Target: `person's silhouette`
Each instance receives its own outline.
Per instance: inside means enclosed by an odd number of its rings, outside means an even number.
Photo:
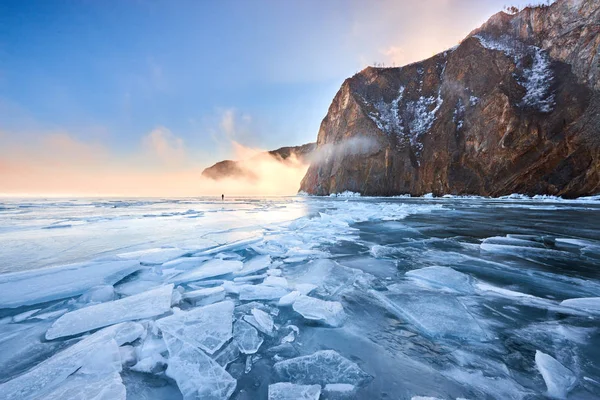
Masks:
[[[224,194],[222,194],[222,201],[224,201]]]

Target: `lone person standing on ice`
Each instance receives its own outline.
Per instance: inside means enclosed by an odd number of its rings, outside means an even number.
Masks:
[[[222,195],[221,198],[222,196],[222,201],[224,201],[224,194],[222,194]]]

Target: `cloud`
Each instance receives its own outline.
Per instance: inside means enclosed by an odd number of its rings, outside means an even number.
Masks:
[[[181,197],[205,195],[288,195],[295,194],[309,165],[291,157],[284,161],[270,155],[262,149],[243,145],[239,141],[223,137],[223,144],[232,157],[242,161],[242,165],[252,171],[256,179],[228,179],[216,182],[202,177],[203,161],[194,159],[194,149],[187,148],[185,142],[166,127],[158,126],[141,138],[138,146],[125,154],[115,152],[103,143],[81,139],[68,132],[14,132],[0,131],[0,195],[84,196],[130,196],[134,197],[155,196]],[[240,117],[233,111],[224,113],[218,129],[232,137],[239,136],[238,121],[247,122],[250,118]]]
[[[385,56],[386,60],[385,61],[386,65],[391,66],[400,66],[405,61],[406,57],[405,52],[400,47],[392,45],[385,49],[380,51],[381,54]]]
[[[157,127],[145,136],[143,137],[142,142],[143,146],[150,156],[155,158],[166,165],[181,165],[186,163],[187,156],[183,140],[177,137],[168,129],[164,127]]]

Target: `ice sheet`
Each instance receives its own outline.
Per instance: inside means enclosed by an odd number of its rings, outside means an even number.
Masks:
[[[295,311],[302,315],[306,319],[320,322],[331,327],[338,327],[344,324],[346,317],[342,304],[338,302],[327,301],[303,295],[300,295],[294,302],[292,306]]]
[[[547,395],[554,398],[564,399],[575,384],[577,380],[573,372],[564,366],[553,357],[538,350],[536,350],[535,357],[535,363],[545,382],[547,387]]]
[[[588,312],[592,314],[600,315],[600,297],[595,297],[591,298],[580,298],[568,299],[561,302],[560,305],[578,310],[583,310],[584,312]]]
[[[251,311],[252,315],[260,328],[264,333],[269,334],[273,331],[274,327],[274,322],[271,316],[265,312],[254,307]]]
[[[59,387],[54,390],[50,393],[44,395],[44,400],[126,400],[126,389],[119,373],[114,371],[114,373],[100,376],[78,373],[71,376]]]
[[[366,373],[355,363],[345,358],[335,351],[331,350],[322,350],[309,355],[282,361],[275,363],[274,368],[277,374],[281,380],[301,384],[318,384],[323,385],[335,383],[341,383],[355,385],[359,386],[369,381],[372,378]]]
[[[117,282],[126,276],[142,268],[137,260],[129,261],[102,261],[74,264],[51,268],[6,274],[0,274],[0,308],[15,307],[33,304],[79,295],[93,287],[106,284],[111,285]]]
[[[241,270],[243,266],[242,262],[234,260],[226,260],[214,259],[204,263],[197,268],[188,272],[178,275],[171,279],[171,281],[178,284],[180,283],[191,282],[216,277],[232,273]]]
[[[55,321],[46,334],[46,340],[52,340],[61,337],[74,335],[121,322],[144,319],[160,315],[168,312],[171,308],[171,302],[173,285],[169,284],[160,288],[118,300],[94,305],[76,310],[65,314]]]
[[[424,293],[404,294],[393,294],[384,295],[373,290],[372,293],[389,311],[408,322],[425,335],[431,338],[447,338],[471,341],[485,341],[489,339],[488,335],[478,322],[458,299],[452,295]]]
[[[434,288],[439,288],[466,294],[473,292],[472,280],[470,276],[448,267],[433,266],[406,272],[405,276],[418,282]]]
[[[98,353],[98,349],[102,349],[109,343],[114,340],[117,346],[134,341],[143,334],[144,329],[139,323],[127,322],[103,329],[85,338],[34,367],[25,373],[5,383],[0,385],[0,398],[7,400],[22,400],[42,397],[61,385],[68,377],[88,363],[90,357]]]
[[[240,285],[238,289],[239,291],[239,300],[278,300],[290,291],[281,287],[275,286],[271,286],[259,284],[260,285]]]
[[[234,272],[234,276],[240,277],[254,274],[260,271],[267,269],[270,265],[272,260],[270,255],[263,255],[252,258],[248,261],[244,262],[243,269]]]
[[[243,320],[239,320],[234,323],[233,328],[233,334],[234,340],[238,346],[240,351],[245,354],[255,354],[263,343],[263,338],[259,335],[257,330],[252,326]]]
[[[161,330],[191,346],[199,348],[209,354],[213,354],[225,344],[232,336],[232,323],[234,304],[229,300],[218,303],[194,309],[190,311],[180,311],[171,316],[160,319],[155,323]]]
[[[321,393],[321,389],[320,385],[299,385],[286,382],[282,382],[269,385],[268,392],[268,400],[318,400]]]
[[[167,344],[169,355],[168,367],[166,371],[167,376],[175,380],[185,400],[197,399],[208,400],[226,400],[232,395],[236,387],[236,380],[215,361],[209,357],[202,351],[191,346],[166,333],[164,337]]]

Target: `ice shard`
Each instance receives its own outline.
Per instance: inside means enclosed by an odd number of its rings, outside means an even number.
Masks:
[[[323,385],[337,383],[349,384],[359,386],[370,380],[371,376],[366,373],[355,363],[345,358],[333,350],[322,350],[312,354],[278,362],[274,366],[275,371],[281,380],[302,384],[318,384]]]
[[[171,298],[174,285],[170,284],[150,291],[118,300],[94,305],[76,310],[65,314],[55,321],[46,334],[46,339],[51,340],[61,337],[74,335],[121,322],[136,320],[157,316],[168,312],[171,308]]]
[[[215,304],[209,305],[188,311],[180,311],[171,316],[166,317],[156,321],[156,325],[164,332],[194,347],[200,348],[209,354],[213,354],[219,349],[232,337],[232,325],[234,304],[230,301],[225,301]]]

